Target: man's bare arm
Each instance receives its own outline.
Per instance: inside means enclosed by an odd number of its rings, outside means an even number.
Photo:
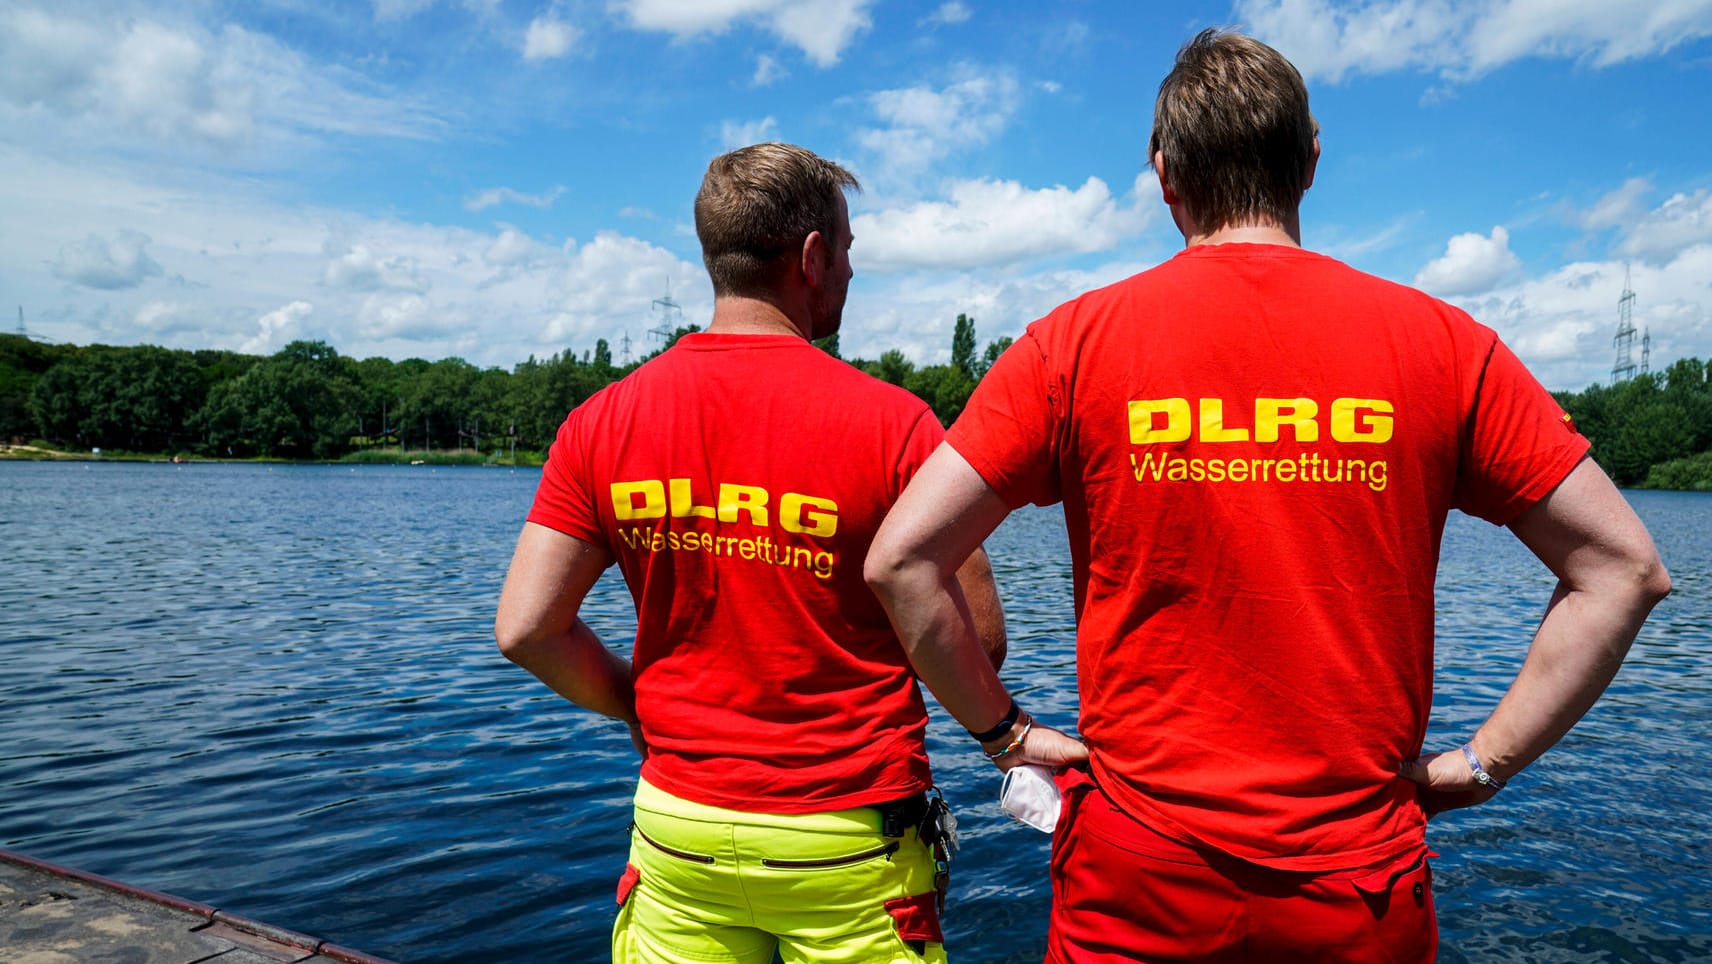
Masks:
[[[581,603],[611,560],[607,551],[544,526],[526,522],[518,542],[503,589],[495,623],[495,636],[501,652],[571,702],[635,726],[637,721],[629,661],[610,651],[578,615]]]
[[[888,612],[914,669],[942,705],[965,727],[979,733],[1005,718],[1011,699],[979,639],[971,607],[956,574],[1008,512],[1008,506],[955,450],[943,442],[917,473],[883,523],[866,560],[864,575]],[[1028,762],[1056,765],[1087,758],[1086,747],[1061,732],[1037,724],[1030,733],[1023,749],[998,761],[1005,768]],[[1020,720],[1011,732],[988,743],[987,750],[1001,748],[1020,735],[1024,724]]]
[[[1515,775],[1555,744],[1588,710],[1608,686],[1652,607],[1670,592],[1670,579],[1647,531],[1619,491],[1591,459],[1584,459],[1556,489],[1521,515],[1509,528],[1559,579],[1520,672],[1486,722],[1475,733],[1470,744],[1486,771],[1501,781]],[[1428,788],[1429,812],[1474,804],[1490,797],[1493,791],[1481,787],[1460,751],[1431,755],[1405,766],[1404,775]]]
[[[994,669],[1001,669],[1008,652],[1008,640],[1003,610],[989,558],[983,548],[978,547],[957,571],[956,578],[969,607],[976,636]]]

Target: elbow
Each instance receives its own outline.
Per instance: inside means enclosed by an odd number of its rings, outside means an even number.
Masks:
[[[883,601],[889,601],[894,595],[905,567],[903,557],[884,541],[877,540],[872,545],[864,561],[863,577],[870,590]]]
[[[530,631],[529,627],[509,618],[503,612],[495,619],[494,630],[494,639],[501,654],[514,663],[523,664],[539,638],[539,634]]]
[[[863,574],[866,584],[889,612],[895,612],[896,607],[906,600],[917,599],[940,582],[942,575],[931,561],[917,557],[907,550],[876,542],[864,562]]]

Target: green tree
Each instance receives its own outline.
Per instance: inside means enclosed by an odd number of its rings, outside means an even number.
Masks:
[[[94,346],[72,353],[38,379],[32,389],[32,408],[43,434],[60,441],[73,440],[83,445],[144,451],[165,451],[186,441],[186,422],[202,405],[205,393],[201,372],[191,354],[147,345],[130,348]]]
[[[974,320],[965,314],[959,313],[955,321],[951,349],[951,365],[970,379],[976,378],[975,364],[976,336]]]
[[[1013,343],[1013,339],[1007,335],[988,343],[983,353],[982,359],[976,372],[977,379],[985,374],[997,360]]]
[[[602,338],[597,340],[594,350],[593,363],[596,367],[609,368],[613,367],[612,356],[610,346],[606,339]]]
[[[900,387],[906,387],[906,382],[915,370],[914,364],[910,362],[901,350],[890,349],[882,354],[878,362],[869,373],[882,380]]]
[[[420,440],[422,449],[448,449],[460,447],[460,433],[465,427],[471,414],[471,393],[479,371],[463,359],[454,357],[433,362],[401,379],[398,422],[407,438]]]
[[[332,458],[349,450],[351,437],[356,434],[356,413],[362,397],[351,370],[334,349],[322,342],[297,341],[232,379],[216,386],[193,423],[203,432],[206,448],[216,454],[277,456],[291,458]]]
[[[904,387],[928,403],[942,424],[950,425],[961,412],[974,388],[974,379],[956,365],[934,365],[918,369],[906,379]]]
[[[1645,482],[1653,465],[1683,458],[1705,450],[1712,441],[1712,399],[1706,366],[1697,359],[1685,359],[1673,364],[1665,373],[1644,374],[1612,386],[1594,385],[1580,393],[1560,393],[1555,396],[1591,443],[1593,457],[1619,485],[1630,486]]]
[[[42,436],[57,443],[85,442],[80,431],[85,417],[85,409],[79,390],[82,374],[81,361],[68,358],[52,367],[34,382],[29,405],[31,414]]]
[[[30,404],[37,381],[66,354],[63,349],[14,334],[0,334],[0,443],[15,438],[23,439],[41,432]]]

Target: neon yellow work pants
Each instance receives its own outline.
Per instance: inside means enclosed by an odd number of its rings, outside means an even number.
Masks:
[[[734,811],[686,801],[641,781],[636,795],[629,865],[619,887],[620,910],[613,933],[614,964],[681,964],[711,962],[771,963],[775,949],[785,964],[884,964],[946,961],[935,903],[934,858],[912,827],[902,838],[881,836],[879,811],[866,807],[815,814],[777,815]]]

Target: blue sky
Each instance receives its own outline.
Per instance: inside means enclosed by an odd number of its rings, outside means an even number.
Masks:
[[[865,184],[852,205],[855,271],[842,345],[847,356],[900,347],[920,363],[946,360],[955,314],[973,315],[981,342],[1011,334],[1073,295],[1164,260],[1181,247],[1144,156],[1153,95],[1179,44],[1205,25],[1238,25],[1282,50],[1303,71],[1323,133],[1323,163],[1302,210],[1306,246],[1450,299],[1498,330],[1551,389],[1608,381],[1624,273],[1632,274],[1635,324],[1650,334],[1652,368],[1712,350],[1712,0],[1239,0],[1235,4],[1055,1],[904,3],[887,0],[295,0],[111,2],[12,0],[0,12],[0,297],[5,323],[54,340],[270,352],[297,338],[323,338],[347,355],[467,359],[488,367],[610,340],[616,354],[646,352],[668,287],[688,322],[706,323],[712,300],[691,226],[691,201],[708,159],[729,147],[771,138],[796,142],[848,165]]]

